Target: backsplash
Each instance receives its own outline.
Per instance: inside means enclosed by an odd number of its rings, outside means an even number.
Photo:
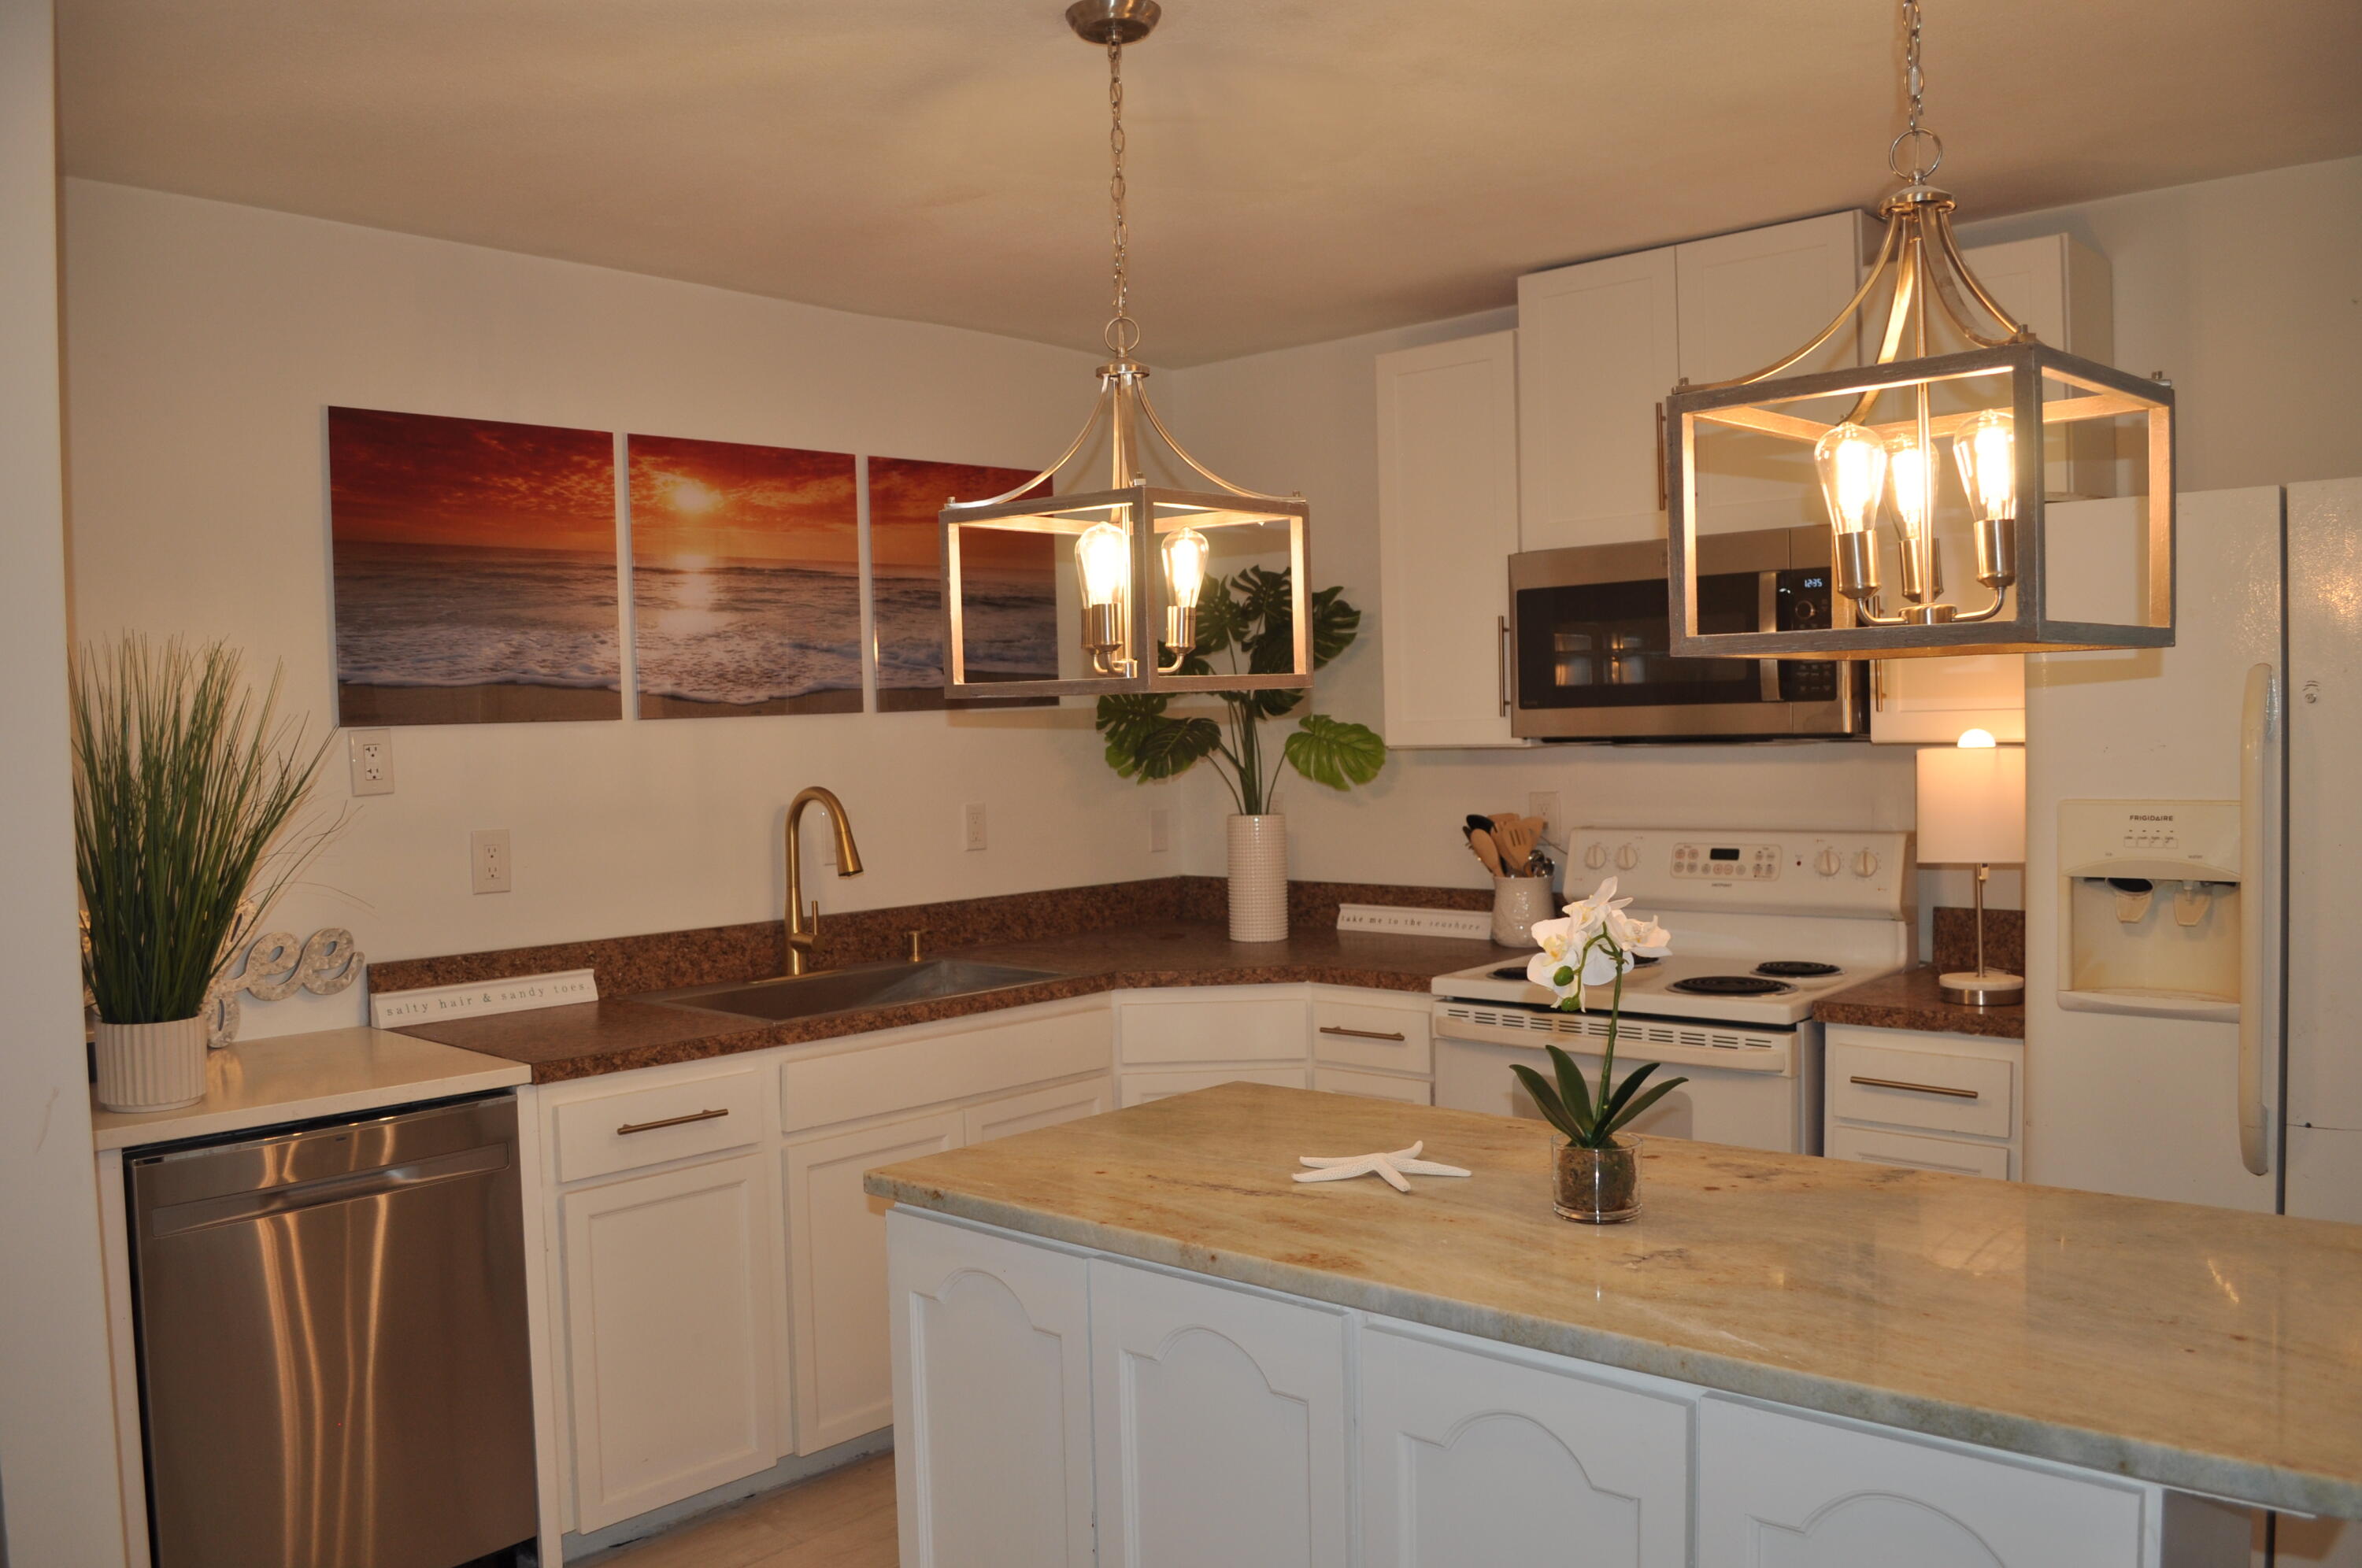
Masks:
[[[1943,972],[1970,971],[1976,967],[1974,912],[1971,909],[1938,906],[1934,911],[1934,965]],[[2019,910],[1999,910],[1987,906],[1984,925],[1987,966],[1992,970],[2021,975],[2025,973],[2025,913]]]

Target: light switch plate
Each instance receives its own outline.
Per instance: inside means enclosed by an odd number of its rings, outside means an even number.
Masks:
[[[355,797],[392,794],[395,789],[390,728],[348,730],[348,743],[350,793]]]
[[[506,829],[474,831],[470,836],[471,887],[474,893],[503,893],[513,889],[513,875],[511,830]]]

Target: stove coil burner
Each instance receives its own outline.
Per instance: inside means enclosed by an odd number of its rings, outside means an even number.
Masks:
[[[1759,964],[1753,972],[1757,975],[1786,978],[1822,977],[1841,973],[1838,966],[1821,962],[1795,960],[1774,960]]]
[[[1778,980],[1752,976],[1702,976],[1674,982],[1668,988],[1673,991],[1707,996],[1738,997],[1764,996],[1792,992],[1794,988]]]
[[[1508,966],[1491,970],[1491,977],[1503,980],[1523,980],[1528,978],[1528,969],[1523,966]],[[1636,969],[1643,968],[1662,962],[1660,956],[1635,955],[1632,958],[1631,968]]]

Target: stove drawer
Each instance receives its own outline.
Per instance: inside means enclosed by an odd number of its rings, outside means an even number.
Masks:
[[[1841,1125],[1827,1130],[1825,1153],[1834,1158],[2004,1180],[2011,1179],[2012,1151],[2004,1145],[1970,1143],[1952,1139]]]
[[[1885,1047],[1832,1039],[1827,1051],[1830,1111],[1838,1120],[2008,1140],[2014,1127],[2015,1064],[2005,1060],[1920,1048]]]
[[[1315,1059],[1352,1066],[1423,1075],[1431,1071],[1430,1008],[1424,998],[1410,996],[1407,1006],[1375,1003],[1351,997],[1314,991],[1311,1007]]]

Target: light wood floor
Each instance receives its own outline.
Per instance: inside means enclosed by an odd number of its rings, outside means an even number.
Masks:
[[[655,1537],[580,1562],[576,1568],[898,1568],[893,1456],[889,1452],[857,1462],[813,1479],[756,1497]]]

